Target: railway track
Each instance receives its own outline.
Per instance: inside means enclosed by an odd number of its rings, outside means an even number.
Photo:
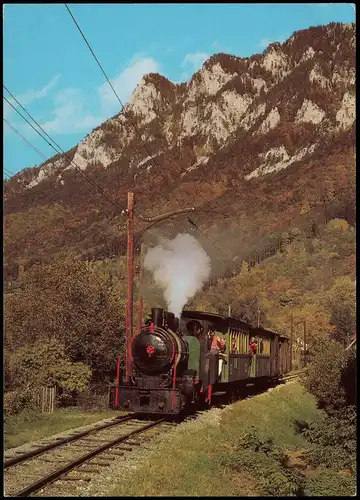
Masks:
[[[286,381],[294,380],[298,378],[306,372],[306,369],[303,369],[296,372],[292,373],[291,373],[282,378],[281,381],[288,382]]]
[[[114,460],[132,450],[132,447],[140,445],[139,441],[134,441],[133,437],[148,433],[152,428],[173,425],[161,419],[145,422],[131,415],[119,419],[59,440],[31,451],[9,459],[4,462],[5,473],[4,478],[5,496],[20,497],[25,497],[38,492],[43,496],[56,496],[51,493],[52,487],[66,481],[82,481],[89,482],[92,476],[99,472],[99,468],[108,466]]]
[[[140,445],[140,441],[134,441],[132,437],[142,435],[157,427],[162,427],[174,425],[162,419],[147,421],[139,420],[132,414],[121,417],[117,417],[109,422],[102,423],[83,431],[75,431],[67,437],[52,439],[50,443],[44,445],[36,446],[34,450],[16,455],[5,459],[4,464],[5,474],[4,478],[5,488],[5,496],[24,497],[37,493],[41,496],[58,496],[50,491],[55,485],[58,491],[64,489],[64,483],[72,481],[89,482],[93,476],[99,472],[99,468],[109,466],[111,462],[124,455],[135,447]],[[282,383],[297,379],[306,370],[299,370],[280,379]],[[189,416],[186,420],[196,419],[201,412],[195,412],[195,415]],[[257,394],[247,395],[251,397]]]

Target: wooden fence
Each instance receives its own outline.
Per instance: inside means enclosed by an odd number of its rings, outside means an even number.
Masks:
[[[53,413],[53,412],[55,408],[55,404],[56,388],[54,387],[41,387],[39,391],[37,392],[36,397],[36,401],[40,408],[42,413]]]

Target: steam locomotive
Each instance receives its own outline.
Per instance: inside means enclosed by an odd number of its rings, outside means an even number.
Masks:
[[[180,319],[165,310],[157,308],[152,310],[150,323],[143,326],[139,332],[132,337],[127,354],[131,358],[132,370],[130,380],[118,381],[110,387],[110,408],[144,414],[178,415],[193,405],[199,403],[211,404],[213,398],[219,395],[235,396],[248,383],[265,385],[276,381],[291,370],[291,355],[289,337],[265,329],[254,327],[238,319],[205,312],[191,311],[183,311]],[[211,337],[213,333],[222,335],[226,342],[225,353],[211,354]],[[257,352],[252,356],[249,352],[249,342],[252,337],[256,338]]]

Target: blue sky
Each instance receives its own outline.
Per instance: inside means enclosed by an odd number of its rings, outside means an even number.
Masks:
[[[187,81],[209,56],[219,51],[245,57],[262,52],[271,41],[285,41],[294,31],[331,22],[355,22],[355,4],[308,4],[68,4],[123,102],[127,100],[144,73],[159,72],[174,82]],[[120,106],[66,9],[64,4],[6,4],[4,10],[4,83],[19,100],[64,150],[71,148],[102,122],[120,111]],[[43,159],[4,124],[4,166],[13,173],[42,163]],[[48,157],[56,153],[38,136],[4,103],[5,118]]]

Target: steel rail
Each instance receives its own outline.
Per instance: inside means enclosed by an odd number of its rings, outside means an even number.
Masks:
[[[120,418],[116,421],[108,423],[83,431],[72,436],[69,436],[55,442],[36,449],[15,457],[9,459],[4,462],[4,470],[15,465],[22,463],[35,457],[41,455],[46,452],[54,449],[63,445],[80,439],[85,436],[98,431],[118,425],[122,423],[131,419],[134,419],[134,415],[130,415]]]
[[[290,379],[296,378],[306,373],[306,369],[293,373],[290,373],[282,377],[280,380],[281,381],[292,380]]]
[[[155,422],[150,423],[139,429],[134,430],[127,434],[119,437],[103,445],[92,451],[81,456],[75,460],[49,474],[11,496],[18,497],[25,497],[37,491],[43,487],[53,482],[63,475],[74,469],[99,454],[117,445],[124,441],[128,440],[131,436],[139,434],[164,422],[164,419],[160,419]]]

